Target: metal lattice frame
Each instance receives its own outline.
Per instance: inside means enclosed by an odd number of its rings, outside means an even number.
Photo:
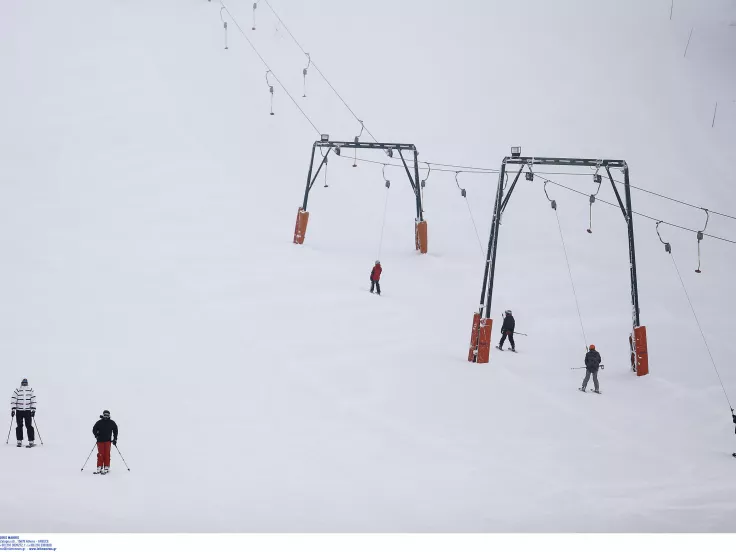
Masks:
[[[420,222],[424,220],[423,215],[422,197],[419,176],[418,152],[414,144],[368,142],[352,141],[342,141],[320,140],[313,144],[302,209],[306,212],[310,192],[321,170],[326,163],[330,152],[339,156],[342,149],[362,149],[383,150],[387,152],[397,151],[400,157],[416,199],[416,221]],[[413,152],[414,171],[413,175],[403,155],[403,151]],[[317,148],[328,148],[322,158],[315,172],[314,163]]]
[[[640,326],[639,306],[633,220],[628,164],[622,160],[533,157],[505,157],[502,163],[494,206],[493,217],[488,246],[479,310],[479,315],[490,318],[494,279],[497,259],[497,249],[501,217],[509,201],[521,174],[526,166],[533,173],[533,166],[550,166],[593,167],[605,170],[627,225],[629,246],[631,290],[632,314],[632,323],[635,328]],[[612,168],[623,169],[624,179],[625,206],[610,170]],[[504,183],[508,166],[520,166],[512,183],[504,197]]]

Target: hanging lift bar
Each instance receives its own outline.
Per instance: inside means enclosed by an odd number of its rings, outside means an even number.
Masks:
[[[504,157],[500,171],[487,252],[479,308],[475,315],[483,320],[490,319],[497,256],[497,249],[501,217],[511,197],[522,171],[528,165],[533,176],[533,166],[559,166],[604,168],[609,179],[627,225],[629,248],[632,315],[632,323],[635,330],[640,327],[640,315],[636,266],[632,204],[628,164],[623,160],[566,158],[556,157],[518,157]],[[471,341],[471,349],[469,360],[487,358],[487,352],[479,354],[479,340],[476,321],[474,318],[474,332]],[[624,174],[625,205],[610,173],[611,168],[621,169]],[[520,165],[515,178],[504,197],[504,184],[508,166]],[[637,356],[641,353],[646,356],[646,347],[645,328],[641,328],[643,334],[637,346]],[[644,359],[641,370],[637,371],[640,376],[648,372],[648,361]]]
[[[325,138],[325,134],[321,139],[313,143],[303,202],[299,212],[294,243],[302,243],[306,229],[306,223],[309,194],[320,172],[326,163],[330,153],[340,156],[343,149],[354,149],[383,150],[391,157],[395,150],[399,154],[415,197],[416,211],[415,226],[416,234],[415,239],[417,247],[422,253],[426,253],[426,223],[424,219],[419,171],[418,152],[414,144],[400,143],[366,142],[359,141],[357,136],[354,141],[333,141]],[[326,148],[327,150],[315,171],[314,169],[316,152],[317,148]],[[404,150],[413,152],[413,174],[403,154]]]

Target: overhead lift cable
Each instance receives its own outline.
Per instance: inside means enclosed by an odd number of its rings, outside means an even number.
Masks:
[[[301,107],[271,68],[246,34],[236,19],[222,0],[219,1],[221,5],[255,53],[303,116],[317,133],[321,134],[316,125]],[[437,168],[441,167],[447,167],[464,168],[463,172],[483,174],[484,173],[498,173],[498,169],[447,164],[429,161],[434,166],[436,171],[457,173],[456,170]],[[689,203],[635,186],[629,186],[634,189],[693,208],[702,209],[712,214],[735,220],[736,216],[729,215],[716,211],[699,207]],[[361,123],[361,135],[363,129],[375,140],[374,136],[361,120],[357,116],[321,72],[310,56],[309,60],[318,72],[351,112],[357,121]],[[689,228],[663,221],[661,223],[707,237],[726,242],[736,244],[736,241]],[[265,0],[267,4],[295,42],[306,56],[308,54],[301,46],[288,28],[273,9],[269,2]],[[589,195],[569,187],[548,179],[547,182],[582,195]],[[656,222],[658,219],[642,213],[635,212],[633,213]],[[541,175],[550,174],[567,174],[577,176],[581,173],[565,173],[537,172]],[[603,200],[597,200],[612,207],[617,206]],[[354,166],[357,166],[357,154],[354,158]],[[374,161],[361,159],[369,163],[381,163]],[[269,90],[273,87],[269,83]],[[613,180],[617,183],[621,181]]]
[[[318,134],[321,134],[318,128],[294,98],[282,82],[274,72],[252,42],[248,37],[243,29],[225,4],[220,0],[220,3],[232,21],[236,26],[251,48],[287,95],[304,117]]]
[[[364,124],[351,107],[339,93],[313,60],[309,54],[302,46],[288,27],[284,22],[268,0],[264,0],[266,4],[271,11],[287,32],[291,38],[304,55],[309,56],[309,62],[320,75],[325,82],[332,90],[355,119],[363,125],[367,133],[374,141],[378,141],[373,134]],[[475,171],[491,173],[498,173],[497,169],[484,168],[450,164],[446,164],[430,161],[433,166],[440,167],[451,167],[457,169],[469,169],[463,172]],[[630,188],[694,208],[703,208],[656,192],[650,191],[630,184]],[[577,176],[581,174],[577,173],[548,172],[539,172],[540,175],[570,175]],[[735,220],[736,216],[726,214],[711,210],[712,214]],[[615,180],[616,183],[623,184],[622,182]],[[455,172],[453,169],[447,172]],[[254,4],[254,12],[256,5]]]
[[[630,184],[630,188],[676,203],[692,208],[706,210],[705,208],[656,192]],[[584,176],[583,173],[546,171],[544,172],[538,172],[535,174],[544,175]],[[734,220],[736,220],[736,216],[731,215],[719,212],[711,209],[706,209],[711,214]],[[623,181],[612,179],[617,184],[624,185]]]
[[[550,179],[545,179],[546,182],[569,191],[589,198],[589,194],[562,184]],[[355,159],[366,163],[393,166],[403,168],[403,165],[389,163],[357,157]],[[696,234],[700,231],[662,220],[663,224],[689,232]],[[474,170],[464,170],[459,172],[471,174],[481,174],[498,173],[498,169],[483,169],[482,171]],[[703,236],[729,243],[736,244],[736,240],[732,240],[727,238],[716,235],[703,232]],[[430,161],[425,163],[431,164],[433,171],[442,172],[456,173],[459,171],[438,168],[434,165],[444,166]],[[660,219],[651,216],[634,210],[634,214],[646,218],[655,222]],[[614,208],[619,209],[616,204],[598,198],[597,201]],[[548,172],[535,172],[536,175],[554,174]],[[563,173],[580,177],[581,173]],[[409,169],[413,169],[413,165],[409,165]],[[709,211],[712,215],[714,211]],[[452,165],[443,165],[446,166],[454,166]],[[562,173],[553,173],[556,174],[564,174]]]
[[[655,222],[659,221],[663,224],[686,231],[697,234],[699,231],[659,219],[640,212],[634,211],[634,214],[653,221]],[[564,185],[549,179],[546,179],[547,182],[574,193],[585,196],[589,194]],[[732,244],[736,244],[736,240],[733,240],[719,236],[703,232],[703,236],[709,237]],[[613,203],[600,199],[596,201],[618,209],[618,206]]]
[[[340,100],[355,119],[363,125],[363,121],[358,116],[339,93],[314,61],[312,59],[311,64],[317,72]],[[305,55],[308,55],[307,51],[303,48],[291,31],[278,14],[268,0],[264,0],[268,7],[287,32],[294,42]],[[368,128],[364,127],[367,133],[376,143],[378,141]]]

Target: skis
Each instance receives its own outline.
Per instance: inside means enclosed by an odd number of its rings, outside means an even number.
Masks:
[[[581,387],[577,389],[582,392],[587,393],[587,391]],[[591,393],[601,394],[601,392],[599,391],[592,390]]]
[[[497,346],[496,347],[497,349],[501,351],[505,351],[517,353],[518,352],[514,349],[502,349],[501,347]]]

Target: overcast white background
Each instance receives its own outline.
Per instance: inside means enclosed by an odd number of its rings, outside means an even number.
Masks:
[[[471,321],[480,294],[483,260],[468,210],[451,173],[431,172],[424,192],[430,254],[420,257],[413,249],[413,195],[400,168],[386,168],[391,185],[382,252],[384,297],[367,294],[369,271],[377,256],[385,195],[380,165],[332,159],[325,190],[321,176],[310,197],[310,222],[304,247],[291,244],[295,213],[302,199],[314,130],[277,85],[271,117],[265,69],[231,21],[226,52],[219,3],[201,0],[4,1],[0,8],[0,361],[7,397],[25,376],[36,390],[43,448],[0,450],[3,532],[494,531],[733,531],[735,437],[727,404],[676,275],[649,219],[635,219],[642,324],[648,326],[651,375],[636,379],[627,367],[630,314],[626,229],[619,210],[596,203],[589,235],[587,198],[553,187],[588,338],[604,357],[600,396],[577,393],[584,349],[556,223],[538,178],[518,185],[501,228],[493,314],[515,309],[519,356],[493,350],[488,366],[466,363]],[[632,184],[726,213],[736,212],[732,161],[736,145],[735,2],[678,0],[670,22],[670,1],[351,2],[272,2],[301,44],[379,140],[416,143],[422,160],[497,168],[513,144],[529,155],[622,158],[630,165]],[[732,313],[734,245],[706,238],[698,276],[695,234],[664,226],[727,390],[736,396]],[[249,37],[321,132],[349,141],[361,128],[314,70],[308,71],[307,98],[301,98],[305,57],[261,1],[253,32],[251,2],[226,2]],[[132,470],[127,472],[114,451],[112,473],[103,479],[79,470],[94,443],[90,428],[105,408],[120,425],[120,448]],[[483,244],[487,241],[496,176],[459,174]],[[634,210],[693,229],[702,229],[705,213],[633,191]],[[736,240],[736,222],[712,215],[707,232]],[[551,177],[588,194],[594,191],[591,177]],[[598,198],[616,201],[606,186]]]

